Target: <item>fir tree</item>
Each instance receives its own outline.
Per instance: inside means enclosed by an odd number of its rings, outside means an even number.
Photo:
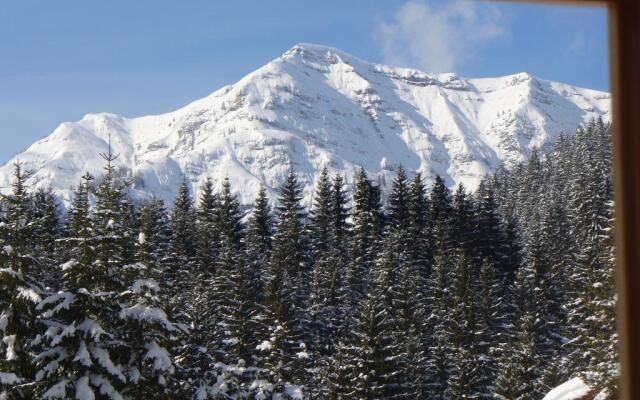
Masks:
[[[194,224],[195,218],[195,212],[188,184],[185,179],[181,185],[170,214],[171,237],[169,242],[170,256],[167,261],[168,269],[165,279],[169,287],[169,293],[172,298],[170,306],[174,315],[185,314],[179,318],[185,323],[190,319],[189,315],[193,313],[193,303],[190,299],[189,289],[196,289],[194,283],[199,277],[194,273],[195,257],[196,233]]]
[[[354,310],[367,293],[367,287],[370,272],[375,262],[382,241],[383,217],[379,188],[373,185],[368,178],[364,169],[360,169],[355,175],[355,191],[353,195],[353,236],[352,255],[346,278],[349,288],[349,309]]]
[[[89,183],[93,178],[87,173],[75,193],[70,227],[63,241],[69,250],[67,260],[61,267],[64,273],[61,290],[47,297],[38,304],[39,316],[46,328],[46,333],[37,339],[36,344],[39,351],[34,360],[38,370],[36,378],[39,384],[37,389],[41,397],[68,397],[100,393],[117,399],[127,380],[125,372],[118,364],[118,357],[127,353],[125,344],[116,337],[115,328],[119,319],[118,296],[113,292],[105,291],[105,288],[118,288],[122,282],[106,281],[115,275],[105,274],[105,266],[99,258],[98,246],[102,240],[92,227],[95,216],[89,213]],[[108,263],[109,268],[117,267],[112,263]]]
[[[38,280],[49,286],[55,285],[59,277],[54,268],[55,264],[55,251],[56,241],[60,236],[61,232],[60,217],[60,212],[57,198],[51,189],[38,189],[33,195],[33,237],[38,238],[34,246],[34,252],[38,257],[38,263],[40,264]]]
[[[37,332],[35,303],[40,301],[42,293],[41,285],[35,279],[40,267],[38,261],[32,254],[33,214],[31,200],[26,189],[26,180],[29,175],[23,171],[21,163],[15,163],[11,193],[0,197],[3,213],[0,225],[0,376],[0,397],[15,398],[28,398],[32,395],[30,383],[34,382],[34,372],[32,364],[33,355],[30,342]]]
[[[195,241],[195,251],[199,270],[204,280],[210,279],[215,273],[215,264],[217,260],[218,249],[220,240],[219,235],[219,199],[213,188],[213,184],[209,176],[200,189],[200,194],[196,214],[197,238]]]
[[[267,266],[270,255],[272,245],[273,223],[273,219],[271,215],[271,211],[265,189],[261,186],[254,204],[252,212],[248,219],[246,244],[247,254],[246,260],[250,282],[253,303],[257,305],[263,304],[264,300],[263,292],[265,280],[265,270]]]
[[[310,277],[306,255],[306,241],[303,234],[305,215],[304,210],[300,203],[302,197],[299,185],[292,169],[282,186],[279,200],[277,225],[273,241],[273,247],[266,275],[264,316],[262,320],[261,335],[261,342],[257,347],[260,353],[261,365],[268,370],[268,378],[275,386],[275,391],[282,392],[286,386],[298,380],[304,382],[305,378],[300,364],[306,364],[309,355],[303,335],[308,324],[305,313],[307,306]]]

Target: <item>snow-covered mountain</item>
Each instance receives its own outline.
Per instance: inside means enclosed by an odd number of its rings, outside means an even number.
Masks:
[[[526,158],[533,148],[544,148],[561,132],[571,132],[593,116],[610,117],[610,94],[539,79],[525,73],[496,78],[466,79],[453,74],[431,74],[412,69],[396,68],[367,62],[333,48],[300,43],[271,62],[240,80],[178,110],[160,115],[130,118],[108,113],[88,114],[81,121],[64,123],[0,168],[0,186],[4,192],[10,186],[12,163],[18,160],[34,172],[29,181],[32,187],[51,186],[68,201],[83,172],[100,175],[104,163],[98,153],[107,151],[109,134],[115,152],[119,153],[118,166],[133,177],[133,191],[136,196],[154,195],[171,202],[179,185],[186,177],[195,190],[208,175],[218,183],[228,176],[242,203],[250,203],[262,183],[272,196],[292,165],[305,186],[305,195],[310,198],[313,184],[323,166],[345,174],[348,182],[352,181],[353,172],[361,166],[387,186],[399,164],[409,171],[421,171],[427,179],[442,175],[450,186],[460,182],[473,189],[484,174],[491,171],[502,160],[509,164]]]

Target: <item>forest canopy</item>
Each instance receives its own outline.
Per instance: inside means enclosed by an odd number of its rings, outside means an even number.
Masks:
[[[263,188],[249,211],[238,202],[228,181],[216,189],[208,179],[193,199],[186,181],[171,206],[155,199],[136,204],[128,196],[127,179],[114,170],[114,154],[104,154],[105,171],[102,177],[83,176],[66,213],[50,190],[26,188],[28,172],[16,163],[12,188],[0,200],[0,399],[42,398],[111,399],[449,399],[472,398],[540,399],[553,387],[578,375],[606,397],[616,398],[618,368],[612,228],[613,214],[611,127],[595,119],[572,135],[560,135],[553,148],[541,153],[534,150],[528,160],[511,168],[501,167],[472,193],[460,185],[451,191],[440,176],[427,186],[421,175],[400,168],[387,194],[362,169],[353,177],[331,176],[325,168],[317,181],[312,207],[305,208],[296,174],[292,169],[280,189],[278,203],[271,205]]]

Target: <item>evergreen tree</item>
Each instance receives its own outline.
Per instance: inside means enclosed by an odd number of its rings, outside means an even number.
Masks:
[[[472,282],[471,261],[462,251],[455,255],[453,267],[450,274],[451,287],[449,299],[450,307],[449,315],[445,324],[448,328],[445,336],[449,351],[451,371],[447,385],[446,395],[450,398],[468,398],[477,397],[481,380],[481,373],[478,362],[479,344],[477,334],[479,330],[479,326],[475,288]]]
[[[220,244],[219,231],[219,213],[220,201],[213,188],[213,184],[209,176],[200,189],[200,195],[196,215],[197,237],[195,241],[195,251],[197,259],[199,271],[202,275],[201,281],[205,281],[212,278],[215,273],[215,265]]]
[[[122,397],[121,391],[127,380],[125,372],[118,362],[118,357],[128,353],[125,344],[116,337],[116,328],[119,317],[118,295],[105,289],[120,287],[121,281],[114,282],[116,274],[106,274],[105,265],[99,258],[99,249],[102,239],[93,228],[96,216],[89,212],[89,183],[93,178],[87,173],[75,193],[69,228],[63,242],[68,249],[68,260],[60,266],[64,274],[60,292],[48,296],[38,304],[37,309],[47,332],[36,340],[36,346],[39,351],[34,360],[38,370],[36,378],[39,384],[37,390],[41,398],[87,396],[99,393],[112,398]],[[111,216],[111,212],[103,208],[102,212]],[[107,267],[115,269],[116,265],[109,263]],[[103,186],[103,196],[108,188]],[[116,197],[109,192],[109,198]]]
[[[153,199],[141,204],[139,211],[139,230],[136,243],[136,261],[144,264],[149,267],[151,272],[150,276],[159,279],[163,274],[162,268],[164,265],[164,260],[167,256],[170,233],[168,217],[163,201],[159,199]]]
[[[506,263],[507,259],[505,253],[505,240],[494,192],[486,178],[480,184],[476,195],[477,221],[477,233],[475,242],[480,260],[485,259],[503,274],[508,275],[512,275],[515,271],[517,265],[511,265]]]
[[[33,195],[33,237],[38,239],[34,244],[34,253],[38,258],[39,268],[39,273],[38,280],[49,286],[55,285],[60,278],[55,269],[55,252],[56,240],[60,237],[61,231],[58,200],[51,189],[38,189]]]
[[[431,246],[434,252],[443,251],[450,251],[453,247],[453,242],[451,236],[451,230],[450,223],[452,216],[452,202],[450,190],[446,186],[444,180],[439,176],[437,176],[431,189],[429,197],[430,210],[429,211],[430,227],[429,238],[432,243]]]
[[[101,282],[103,290],[112,291],[121,291],[126,285],[123,274],[125,272],[123,267],[133,262],[135,253],[134,236],[133,207],[128,198],[126,186],[118,180],[113,162],[119,157],[113,154],[109,146],[109,152],[100,154],[106,162],[105,171],[95,192],[95,205],[92,218],[95,252],[95,270],[97,280]]]
[[[394,355],[396,341],[393,337],[392,326],[383,301],[384,296],[383,292],[384,288],[376,286],[361,304],[355,324],[349,334],[349,343],[342,343],[338,349],[336,372],[334,376],[332,392],[329,398],[342,399],[358,399],[395,398],[400,389],[397,384],[399,371],[396,367]]]
[[[317,181],[314,201],[314,205],[311,211],[308,225],[311,257],[313,261],[313,275],[312,288],[309,311],[313,320],[314,332],[314,348],[324,355],[331,353],[334,344],[332,340],[336,337],[342,319],[340,306],[342,294],[340,284],[344,275],[341,255],[337,246],[335,229],[337,222],[333,215],[334,211],[332,185],[325,167]]]
[[[252,296],[252,302],[257,305],[261,305],[265,302],[263,294],[265,279],[265,270],[267,266],[270,255],[272,245],[273,223],[273,219],[271,215],[271,210],[265,189],[261,186],[254,204],[253,209],[248,219],[246,244],[247,254],[246,259]]]
[[[477,225],[476,219],[477,215],[476,210],[463,185],[459,184],[453,197],[451,227],[451,235],[452,243],[457,249],[468,257],[474,257],[482,258],[482,251],[480,246],[478,246],[482,236],[481,230]]]
[[[220,195],[219,216],[220,254],[216,269],[217,273],[212,286],[215,298],[217,314],[210,317],[218,322],[216,339],[224,356],[221,360],[229,364],[249,362],[250,357],[250,350],[255,349],[256,343],[254,321],[256,309],[252,301],[250,279],[243,255],[244,244],[243,240],[244,228],[242,221],[243,216],[236,198],[232,193],[229,181],[225,179]]]
[[[261,365],[268,370],[268,379],[274,384],[275,392],[282,392],[287,385],[306,380],[302,366],[308,361],[307,343],[303,336],[309,326],[305,312],[307,306],[310,278],[306,250],[306,239],[303,233],[306,215],[300,203],[302,197],[300,187],[293,171],[291,169],[282,187],[277,210],[278,215],[272,250],[266,275],[265,304],[261,330],[262,342],[256,347],[260,351]]]
[[[38,261],[32,254],[33,247],[32,236],[34,229],[31,199],[26,190],[26,180],[28,175],[22,168],[22,164],[15,162],[11,193],[1,196],[2,217],[0,226],[0,397],[13,398],[30,398],[30,384],[34,379],[34,372],[32,364],[33,354],[30,348],[30,342],[37,332],[35,303],[39,302],[42,294],[42,288],[35,278],[40,267]]]
[[[170,214],[171,237],[169,242],[170,256],[167,261],[168,267],[168,273],[164,277],[169,287],[169,293],[172,299],[170,306],[173,315],[185,314],[178,318],[186,323],[190,320],[194,305],[190,298],[190,288],[196,288],[194,282],[199,281],[199,277],[194,273],[196,241],[196,232],[194,224],[195,219],[195,212],[188,184],[185,179],[181,185]]]
[[[382,239],[382,233],[384,218],[380,201],[380,192],[378,187],[374,186],[368,178],[364,169],[360,169],[355,175],[355,191],[353,195],[353,235],[352,255],[346,278],[349,288],[349,309],[356,310],[357,306],[366,295],[370,272],[375,262]]]
[[[452,260],[450,254],[440,251],[435,254],[432,274],[430,281],[430,288],[428,300],[431,312],[426,321],[430,335],[427,342],[428,350],[428,356],[427,366],[428,370],[427,389],[430,398],[439,399],[445,399],[450,372],[449,332],[448,327],[449,301],[448,288],[450,284],[450,273],[452,269]]]

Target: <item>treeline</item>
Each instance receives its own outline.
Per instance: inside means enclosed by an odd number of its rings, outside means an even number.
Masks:
[[[169,211],[159,199],[135,205],[127,196],[127,183],[115,173],[113,154],[105,154],[105,174],[97,180],[87,174],[79,184],[68,212],[61,218],[56,198],[49,190],[28,191],[24,184],[28,176],[17,163],[11,192],[1,197],[0,210],[0,398],[153,399],[450,399],[473,398],[539,399],[551,388],[577,375],[615,399],[617,370],[613,247],[610,126],[597,119],[570,136],[561,136],[544,158],[534,151],[530,159],[510,170],[503,167],[484,179],[473,194],[460,185],[452,193],[438,177],[428,189],[421,176],[399,169],[386,198],[363,170],[356,174],[350,191],[341,176],[321,171],[310,210],[301,205],[301,188],[292,170],[283,184],[274,210],[262,189],[251,210],[246,216],[226,180],[217,191],[208,179],[194,201],[185,182]]]

